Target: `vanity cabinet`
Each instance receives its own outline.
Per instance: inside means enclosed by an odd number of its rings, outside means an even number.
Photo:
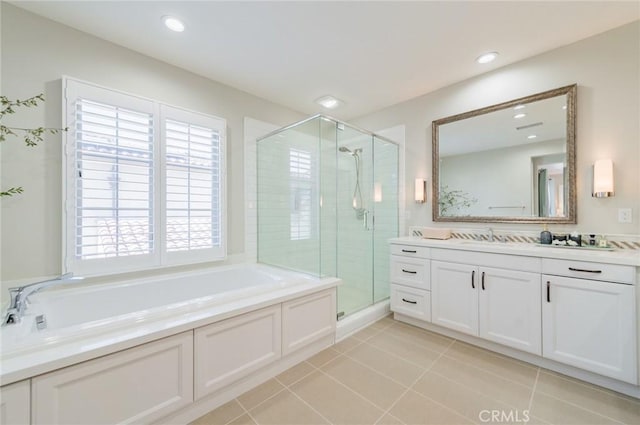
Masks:
[[[391,273],[390,280],[391,284],[390,293],[390,307],[392,311],[427,322],[431,322],[431,279],[429,254],[431,250],[427,248],[407,245],[391,245],[392,254],[390,267]]]
[[[633,281],[634,267],[578,262],[550,259],[543,261],[543,272],[541,290],[543,301],[542,310],[543,332],[543,356],[563,363],[634,384],[638,383],[636,336],[636,296]]]
[[[532,271],[511,270],[502,268],[480,266],[477,264],[509,264],[514,262],[510,256],[483,254],[473,254],[468,257],[472,264],[432,260],[431,268],[432,323],[537,355],[541,355],[541,323],[539,283],[541,274]],[[528,268],[534,270],[538,267],[539,262],[513,257]],[[452,256],[451,252],[444,252],[440,254],[434,250],[435,257],[447,258]]]
[[[28,425],[30,422],[30,381],[27,380],[4,386],[0,388],[0,424],[9,425]]]
[[[411,238],[397,238],[391,242],[391,307],[396,319],[477,345],[636,397],[640,397],[638,351],[639,334],[637,309],[640,301],[636,286],[640,273],[640,258],[632,252],[616,252],[558,249],[522,244],[479,243],[464,241],[436,241]]]

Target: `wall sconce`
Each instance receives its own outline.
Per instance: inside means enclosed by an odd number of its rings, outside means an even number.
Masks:
[[[382,202],[382,187],[381,183],[378,182],[374,184],[374,202],[378,203]]]
[[[420,178],[416,178],[415,181],[415,187],[414,198],[417,204],[418,203],[425,203],[426,201],[426,179]]]
[[[592,196],[599,198],[614,196],[614,188],[613,165],[612,159],[596,160],[593,167],[593,187]]]

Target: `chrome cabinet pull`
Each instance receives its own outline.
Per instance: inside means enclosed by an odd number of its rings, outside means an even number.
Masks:
[[[407,253],[417,253],[417,251],[415,250],[410,250],[402,249],[402,252]]]
[[[567,268],[571,271],[577,272],[594,273],[598,274],[603,272],[600,270],[596,270],[580,269],[571,267]]]
[[[482,272],[481,278],[481,282],[482,290],[485,290],[485,272]]]
[[[417,274],[417,271],[414,271],[402,269],[403,272],[406,273],[413,274]]]
[[[546,285],[547,295],[547,302],[550,303],[550,281],[547,281]]]
[[[404,298],[402,298],[402,301],[408,303],[413,304],[417,304],[417,301],[414,301],[408,300]]]
[[[472,288],[475,289],[475,282],[474,284],[475,276],[475,271],[476,270],[472,271],[472,275],[471,282]]]

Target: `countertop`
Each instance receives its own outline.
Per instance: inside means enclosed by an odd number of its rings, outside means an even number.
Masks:
[[[640,267],[640,250],[625,249],[607,250],[571,247],[548,246],[528,243],[496,242],[477,241],[464,239],[451,239],[445,240],[427,239],[415,237],[401,237],[391,239],[389,243],[444,249],[449,249],[501,254],[525,256],[541,258],[562,259],[590,262],[595,262]]]

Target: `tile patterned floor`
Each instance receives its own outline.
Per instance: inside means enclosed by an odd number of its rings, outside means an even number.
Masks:
[[[616,424],[640,425],[640,400],[635,399],[567,377],[442,336],[395,321],[387,317],[294,367],[193,422],[191,425],[255,424],[260,425],[349,424],[409,425],[428,424],[450,425],[465,424],[564,424],[587,425]]]

